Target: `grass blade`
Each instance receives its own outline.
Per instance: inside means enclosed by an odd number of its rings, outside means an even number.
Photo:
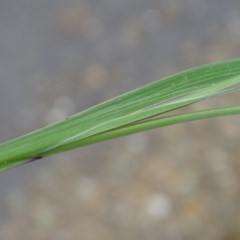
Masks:
[[[154,116],[165,113],[214,96],[228,93],[239,90],[240,76],[240,59],[237,59],[229,61],[207,65],[185,71],[171,76],[142,87],[100,104],[86,110],[68,119],[46,127],[26,135],[0,145],[0,171],[28,160],[43,157],[54,153],[68,150],[88,144],[98,141],[106,140],[108,136],[121,136],[120,132],[126,132],[122,135],[127,135],[127,131],[131,133],[145,130],[160,126],[167,119],[161,118],[154,120],[150,119]],[[182,122],[187,121],[194,115],[182,115]],[[195,113],[200,119],[211,112],[205,113]],[[220,109],[221,115],[231,114],[225,109]],[[212,110],[211,114],[206,116],[212,117],[217,110]],[[176,122],[180,120],[175,117],[172,117]],[[234,109],[237,113],[239,109]]]

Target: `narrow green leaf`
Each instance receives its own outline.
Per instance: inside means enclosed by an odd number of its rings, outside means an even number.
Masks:
[[[99,142],[108,140],[137,133],[157,128],[173,125],[181,123],[195,121],[205,119],[220,117],[234,115],[240,115],[240,106],[235,106],[233,107],[222,108],[216,109],[211,109],[194,112],[178,115],[172,115],[172,116],[153,119],[148,119],[135,124],[128,125],[98,134],[92,136],[70,145],[71,148],[73,149],[77,147],[81,147]],[[59,149],[57,148],[47,154],[52,154],[64,151],[69,150],[69,146],[65,145]]]
[[[240,76],[240,58],[234,60],[202,66],[185,71],[163,79],[142,87],[90,108],[68,119],[46,127],[39,130],[0,145],[0,171],[28,160],[43,157],[54,153],[68,150],[98,141],[106,140],[108,136],[115,137],[149,129],[156,127],[164,126],[161,121],[167,121],[162,118],[154,120],[148,118],[162,114],[217,95],[224,94],[239,90]],[[192,115],[184,115],[183,122],[191,118]],[[196,113],[200,120],[204,116]],[[225,108],[223,112],[230,114]]]

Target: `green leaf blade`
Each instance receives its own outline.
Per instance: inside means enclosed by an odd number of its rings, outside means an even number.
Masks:
[[[0,145],[0,170],[16,165],[38,156],[45,156],[55,152],[59,152],[61,149],[65,151],[73,148],[82,146],[82,143],[93,136],[100,135],[105,132],[113,130],[130,124],[134,124],[138,122],[173,110],[223,93],[226,94],[232,91],[239,90],[240,76],[240,58],[234,60],[197,67],[171,76],[142,87],[90,108],[68,119],[46,127],[34,132]]]

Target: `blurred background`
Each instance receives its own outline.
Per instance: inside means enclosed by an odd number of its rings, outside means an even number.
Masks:
[[[240,210],[239,206],[240,194],[240,118],[236,116],[184,124],[151,131],[79,149],[15,168],[0,174],[0,239],[10,240],[25,239],[88,240],[133,239],[164,240],[231,240],[240,239]],[[0,140],[4,141],[44,126],[129,90],[178,71],[202,64],[233,58],[240,56],[240,2],[235,0],[65,0],[0,0],[0,120]],[[225,106],[239,104],[240,97],[235,94],[194,105],[191,110],[207,107]]]

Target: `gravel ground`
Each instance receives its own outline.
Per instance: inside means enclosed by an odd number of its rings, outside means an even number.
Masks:
[[[240,239],[240,211],[239,207],[240,193],[240,152],[239,148],[240,136],[240,117],[229,117],[174,126],[144,133],[91,146],[7,171],[0,176],[1,197],[0,202],[0,238],[8,240],[26,239],[91,240],[125,239],[202,240],[229,240]],[[12,0],[0,2],[0,47],[1,51],[0,68],[3,79],[0,84],[1,129],[1,140],[7,139],[60,119],[128,90],[177,71],[201,64],[230,58],[239,57],[240,23],[240,2],[231,0],[193,1],[184,0],[140,1],[133,0],[45,1]],[[240,95],[234,94],[227,98],[223,97],[192,106],[191,110],[203,108],[238,104]]]

